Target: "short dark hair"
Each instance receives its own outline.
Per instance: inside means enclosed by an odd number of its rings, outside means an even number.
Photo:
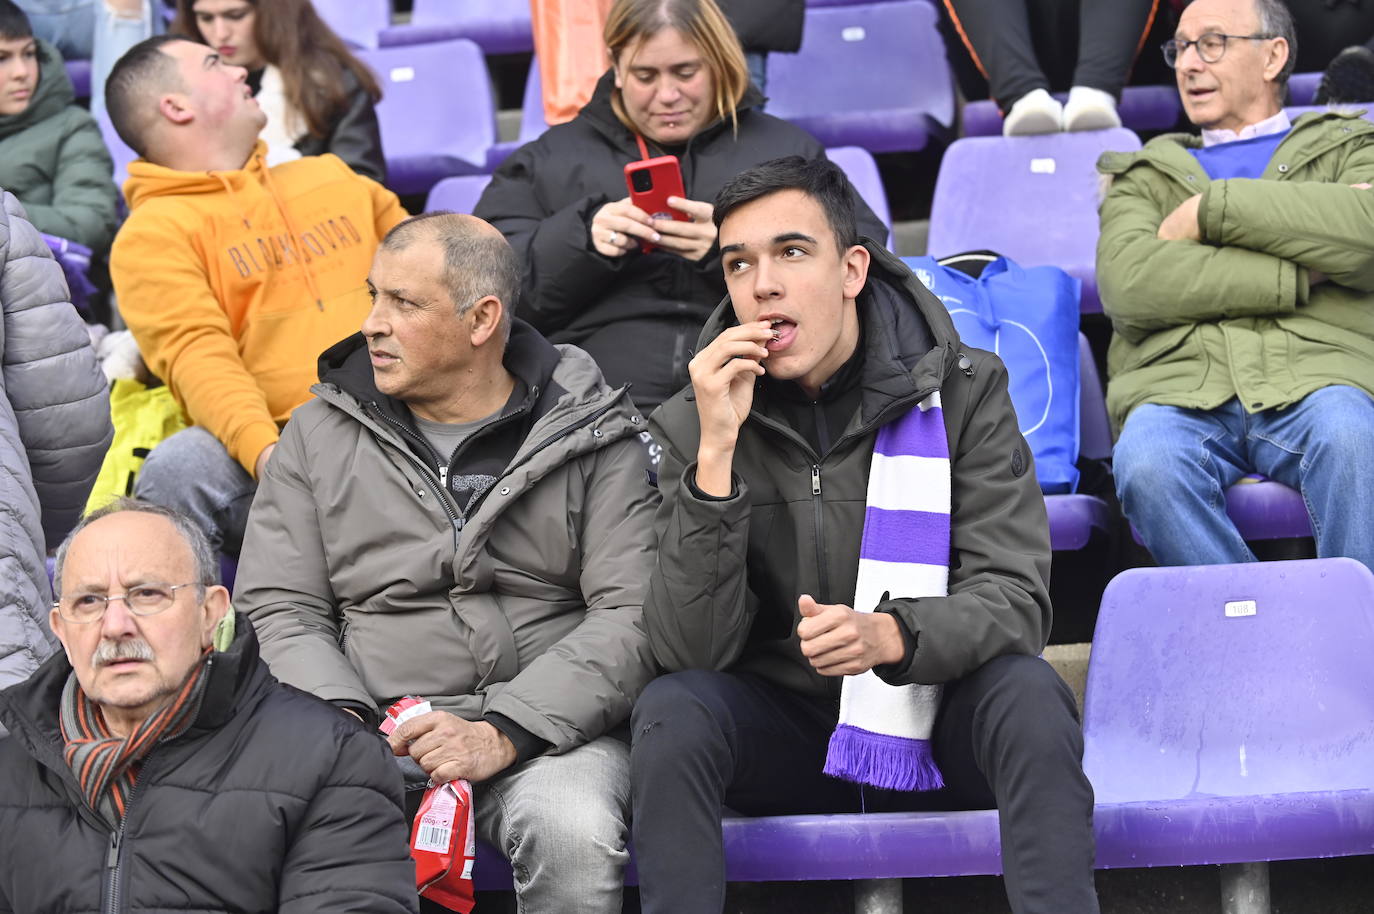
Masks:
[[[112,124],[121,139],[140,156],[147,156],[147,130],[155,115],[151,98],[165,90],[182,88],[180,73],[175,59],[161,51],[169,43],[189,40],[182,36],[164,34],[145,39],[132,47],[117,61],[106,80],[105,89],[106,108]]]
[[[718,230],[727,216],[737,208],[767,195],[786,190],[799,190],[817,202],[821,207],[841,252],[860,242],[856,223],[854,191],[842,169],[824,157],[810,159],[797,155],[770,160],[738,174],[724,185],[717,195],[714,204],[714,222]]]
[[[33,37],[31,23],[23,10],[10,0],[0,0],[0,39],[13,40]]]
[[[508,338],[521,287],[521,273],[519,260],[509,242],[491,227],[481,230],[486,223],[475,217],[438,209],[411,217],[393,227],[381,241],[381,249],[400,250],[420,240],[433,240],[442,248],[444,257],[443,283],[459,315],[465,314],[481,297],[494,296],[503,304],[502,343]]]

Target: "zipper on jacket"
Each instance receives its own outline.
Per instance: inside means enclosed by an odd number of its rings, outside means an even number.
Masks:
[[[821,468],[819,464],[813,464],[811,468],[811,487],[813,502],[817,568],[820,593],[817,602],[830,602],[828,576],[824,559],[824,531]]]
[[[122,821],[120,827],[111,833],[111,840],[106,862],[106,889],[103,910],[107,914],[116,914],[119,910],[120,891],[119,876],[119,861],[121,852],[124,827]]]
[[[433,471],[411,452],[407,448],[398,448],[411,463],[421,470],[422,475],[438,497],[454,529],[455,542],[463,526],[464,520],[454,504],[443,479],[435,475]],[[374,405],[374,412],[385,422],[396,429],[406,438],[418,441],[436,457],[435,464],[440,465],[437,454],[429,443]]]

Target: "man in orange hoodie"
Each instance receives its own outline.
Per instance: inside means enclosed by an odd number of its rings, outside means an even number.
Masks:
[[[133,47],[115,66],[106,84],[106,106],[119,136],[141,156],[131,165],[124,189],[131,213],[113,244],[111,270],[120,311],[151,370],[167,384],[194,426],[165,440],[148,457],[136,485],[138,497],[177,508],[198,520],[217,548],[236,555],[257,479],[292,411],[308,399],[319,352],[356,331],[370,308],[364,282],[379,239],[407,215],[392,192],[357,174],[333,155],[307,157],[269,168],[258,135],[266,119],[245,82],[246,70],[225,64],[213,48],[170,36],[158,36]]]

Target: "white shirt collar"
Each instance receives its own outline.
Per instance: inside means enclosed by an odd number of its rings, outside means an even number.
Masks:
[[[1277,114],[1260,122],[1242,127],[1239,132],[1228,129],[1202,130],[1202,140],[1204,148],[1223,143],[1231,142],[1279,133],[1291,129],[1291,122],[1285,111],[1280,110]]]

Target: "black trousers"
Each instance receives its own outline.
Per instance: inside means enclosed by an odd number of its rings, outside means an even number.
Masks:
[[[1138,51],[1160,57],[1158,47],[1141,47],[1155,20],[1161,0],[943,0],[942,25],[952,63],[966,99],[982,98],[988,93],[1005,113],[1016,100],[1033,90],[1063,91],[1075,85],[1099,89],[1119,98]]]
[[[901,793],[860,787],[821,774],[827,745],[838,716],[838,702],[802,696],[752,675],[701,671],[678,672],[653,681],[637,701],[632,717],[633,838],[644,914],[695,912],[719,914],[724,904],[724,864],[721,816],[725,807],[748,815],[998,808],[1007,895],[1015,913],[1090,914],[1098,910],[1093,878],[1092,788],[1081,769],[1082,739],[1072,693],[1048,664],[1037,658],[1019,655],[996,658],[965,678],[947,685],[933,735],[935,754],[947,786],[929,793]]]

